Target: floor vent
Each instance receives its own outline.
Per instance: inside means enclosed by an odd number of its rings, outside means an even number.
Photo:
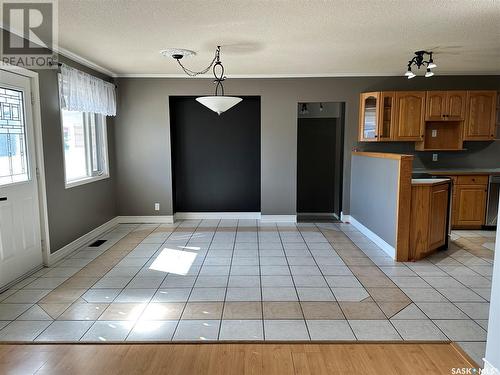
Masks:
[[[98,247],[102,245],[102,244],[106,242],[106,240],[97,240],[95,241],[88,246],[91,247]]]

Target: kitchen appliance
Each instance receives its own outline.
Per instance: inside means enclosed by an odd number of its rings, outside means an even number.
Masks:
[[[489,179],[488,194],[488,198],[486,218],[486,227],[496,227],[498,222],[499,199],[500,191],[500,175],[492,175]]]

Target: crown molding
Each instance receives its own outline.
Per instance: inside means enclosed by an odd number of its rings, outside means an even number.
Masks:
[[[236,79],[257,79],[290,78],[344,78],[367,77],[404,77],[401,72],[383,73],[368,73],[328,73],[306,74],[235,74],[227,75],[227,78]],[[200,75],[195,77],[191,77],[180,73],[118,73],[113,77],[118,78],[176,78],[199,79],[213,79],[213,77],[209,75]],[[441,76],[495,76],[500,75],[500,71],[496,72],[437,72],[436,77]]]
[[[58,45],[55,49],[57,53],[80,64],[99,72],[107,75],[115,79],[118,75],[114,72],[108,69],[103,67],[100,65],[77,54],[59,46]]]

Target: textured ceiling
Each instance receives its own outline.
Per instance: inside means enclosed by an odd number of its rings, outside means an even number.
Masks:
[[[228,76],[300,76],[381,75],[402,74],[415,49],[429,49],[435,52],[436,74],[500,74],[500,0],[309,0],[230,0],[222,1],[214,0],[60,0],[59,5],[59,42],[60,46],[117,74],[171,75],[179,76],[181,72],[175,61],[161,57],[159,51],[170,46],[195,50],[199,55],[183,61],[191,68],[200,69],[207,65],[217,44],[222,44],[222,59]]]

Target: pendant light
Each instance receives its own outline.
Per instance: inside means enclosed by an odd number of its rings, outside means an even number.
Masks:
[[[219,115],[228,110],[237,104],[242,101],[242,97],[226,96],[224,92],[223,82],[226,78],[224,75],[224,68],[220,60],[220,46],[217,46],[214,58],[208,67],[201,71],[193,71],[185,67],[180,60],[185,56],[195,55],[193,51],[177,49],[173,49],[161,51],[164,56],[169,55],[175,59],[187,75],[194,77],[198,75],[207,73],[211,67],[214,77],[214,82],[216,85],[214,95],[208,96],[202,96],[195,99],[197,101],[206,107],[215,112]]]

